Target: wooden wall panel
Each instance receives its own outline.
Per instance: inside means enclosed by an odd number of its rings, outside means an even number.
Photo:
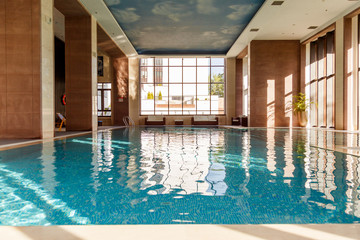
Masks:
[[[4,137],[6,133],[6,117],[7,95],[7,91],[6,70],[6,45],[5,43],[6,39],[5,24],[6,20],[5,16],[6,10],[5,5],[6,7],[5,1],[0,1],[0,137]]]
[[[0,2],[0,82],[1,86],[0,95],[0,138],[41,138],[40,105],[40,50],[40,0],[5,0]]]
[[[236,88],[235,105],[236,111],[235,115],[238,116],[243,115],[243,91],[242,93],[243,89],[243,60],[241,59],[237,59],[236,62]]]
[[[65,24],[66,28],[65,33],[65,76],[66,80],[65,85],[67,100],[66,111],[67,125],[66,127],[67,131],[80,130],[92,130],[92,68],[91,27],[91,17],[87,16],[82,17],[66,17]]]
[[[274,127],[288,127],[292,121],[293,126],[297,126],[297,122],[291,111],[292,99],[292,95],[297,94],[299,90],[300,72],[300,41],[268,40],[257,40],[251,42],[250,47],[250,118],[251,120],[250,125],[253,127],[264,127],[269,126],[269,120],[274,119]]]

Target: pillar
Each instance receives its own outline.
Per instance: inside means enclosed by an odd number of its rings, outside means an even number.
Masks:
[[[129,116],[129,86],[128,82],[129,78],[129,66],[127,57],[120,58],[114,58],[114,80],[113,84],[114,92],[113,90],[114,98],[114,107],[113,111],[114,115],[114,125],[124,125],[123,121],[123,117]]]
[[[140,100],[139,89],[139,59],[137,58],[129,58],[129,115],[135,123],[137,125],[139,125],[139,118],[140,120],[139,113]]]
[[[235,112],[235,116],[239,116],[243,115],[243,73],[243,59],[236,59],[236,84],[235,103],[236,107]]]
[[[67,131],[97,130],[97,38],[97,29],[96,20],[91,16],[85,15],[87,16],[66,16],[65,23],[65,89],[67,101],[66,110],[66,115],[67,123],[66,127]]]
[[[41,130],[42,138],[50,138],[54,137],[55,102],[55,85],[54,46],[53,14],[53,1],[41,0],[41,66]]]
[[[231,125],[231,117],[235,117],[236,111],[236,97],[235,99],[236,93],[236,82],[235,84],[236,78],[236,58],[227,58],[226,61],[226,122],[220,124],[226,124]]]
[[[53,108],[53,65],[54,61],[52,56],[53,50],[52,13],[53,4],[52,1],[40,0],[2,0],[0,3],[0,82],[1,86],[0,91],[0,138],[43,138],[52,137],[54,133],[53,129],[54,119],[52,110]]]

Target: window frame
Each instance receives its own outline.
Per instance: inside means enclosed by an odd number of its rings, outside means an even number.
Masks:
[[[163,57],[150,57],[146,58],[139,58],[139,86],[138,95],[140,100],[139,103],[139,116],[192,116],[196,115],[203,116],[209,115],[220,116],[225,116],[226,114],[226,63],[227,65],[226,58],[222,57]],[[182,85],[181,104],[181,114],[171,114],[169,113],[175,111],[170,109],[170,100],[168,102],[167,114],[157,113],[156,106],[156,99],[154,96],[154,106],[151,114],[142,113],[142,104],[141,106],[142,98],[142,85],[146,84],[152,84],[154,88],[153,93],[156,94],[156,86],[160,84],[164,84],[168,85],[168,97],[170,98],[170,85]],[[195,94],[195,102],[198,97],[198,85],[205,85],[206,83],[209,87],[210,95],[209,93],[210,100],[209,98],[210,105],[208,110],[199,110],[196,103],[194,113],[190,114],[184,114],[184,100],[187,95],[184,92],[184,85],[196,85]],[[212,96],[218,96],[211,94],[211,86],[218,84],[222,84],[223,86],[224,97],[223,104],[224,108],[223,113],[218,114],[219,110],[212,110],[211,101]],[[215,83],[211,81],[212,75],[212,69],[218,67],[224,70],[223,77],[224,81],[221,83]],[[161,83],[157,82],[156,73],[156,69],[162,67],[167,68],[168,74],[167,73],[168,81],[165,83]],[[198,82],[198,68],[209,68],[210,81],[205,83]],[[153,68],[153,83],[146,82],[142,82],[142,68]],[[170,82],[170,69],[175,67],[181,68],[181,82]],[[184,82],[184,68],[195,68],[195,82]],[[224,65],[212,64],[212,59],[216,59],[219,58],[224,59]],[[195,59],[195,65],[184,65],[184,60],[189,58]],[[152,64],[147,66],[142,65],[142,59],[153,59]],[[209,64],[205,66],[206,65],[198,65],[198,59],[208,59]],[[181,65],[174,65],[170,63],[170,59],[181,59]],[[157,59],[167,59],[167,64],[163,65],[157,65]],[[205,112],[205,111],[210,113],[199,114],[200,111]]]
[[[110,92],[110,99],[112,104],[112,83],[108,82],[98,82],[97,85],[97,92],[100,91],[101,93],[101,109],[97,109],[97,116],[100,117],[108,117],[108,118],[112,117],[112,107],[110,107],[110,110],[105,110],[104,107],[104,93],[106,92]],[[104,88],[105,84],[110,84],[110,88]],[[104,112],[110,112],[110,115],[104,115]],[[99,89],[99,84],[103,85],[101,89]],[[99,112],[102,112],[102,115],[99,115]]]
[[[310,80],[308,83],[305,83],[305,88],[309,86],[310,96],[310,101],[315,102],[317,106],[311,106],[310,113],[310,123],[312,127],[319,127],[334,128],[335,124],[335,60],[336,56],[335,47],[335,34],[334,30],[326,33],[324,36],[320,37],[309,43],[310,44]],[[328,95],[333,97],[331,107],[331,115],[329,112],[328,99]],[[320,65],[319,52],[322,51],[323,57],[322,67]],[[332,91],[328,93],[328,86],[330,86],[328,80],[333,79],[331,86]],[[331,47],[327,44],[329,40],[332,40],[332,51],[329,51]],[[333,54],[333,58],[329,62],[328,54]],[[318,107],[319,102],[319,97],[321,97],[322,105]],[[319,48],[319,43],[323,40],[321,48]],[[319,87],[320,83],[322,83],[322,88]],[[314,96],[312,96],[312,91],[314,91]],[[323,67],[323,71],[319,72]],[[328,71],[330,67],[332,71]],[[322,119],[319,118],[322,114]],[[311,65],[314,64],[313,69]]]

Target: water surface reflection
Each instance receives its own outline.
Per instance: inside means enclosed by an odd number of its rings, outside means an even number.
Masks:
[[[360,170],[359,157],[325,149],[340,142],[352,142],[358,144],[358,135],[345,136],[337,133],[306,130],[272,129],[260,129],[240,130],[234,129],[170,128],[135,128],[112,131],[0,152],[0,183],[1,189],[0,220],[3,225],[97,224],[154,224],[187,223],[255,224],[274,223],[354,223],[360,220],[360,193],[359,180]]]

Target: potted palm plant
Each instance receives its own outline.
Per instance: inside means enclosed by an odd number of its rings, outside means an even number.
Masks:
[[[294,114],[297,115],[298,120],[299,124],[301,127],[305,127],[307,124],[307,117],[306,110],[315,102],[310,102],[310,100],[306,98],[305,94],[300,92],[300,93],[294,96],[293,109]]]

